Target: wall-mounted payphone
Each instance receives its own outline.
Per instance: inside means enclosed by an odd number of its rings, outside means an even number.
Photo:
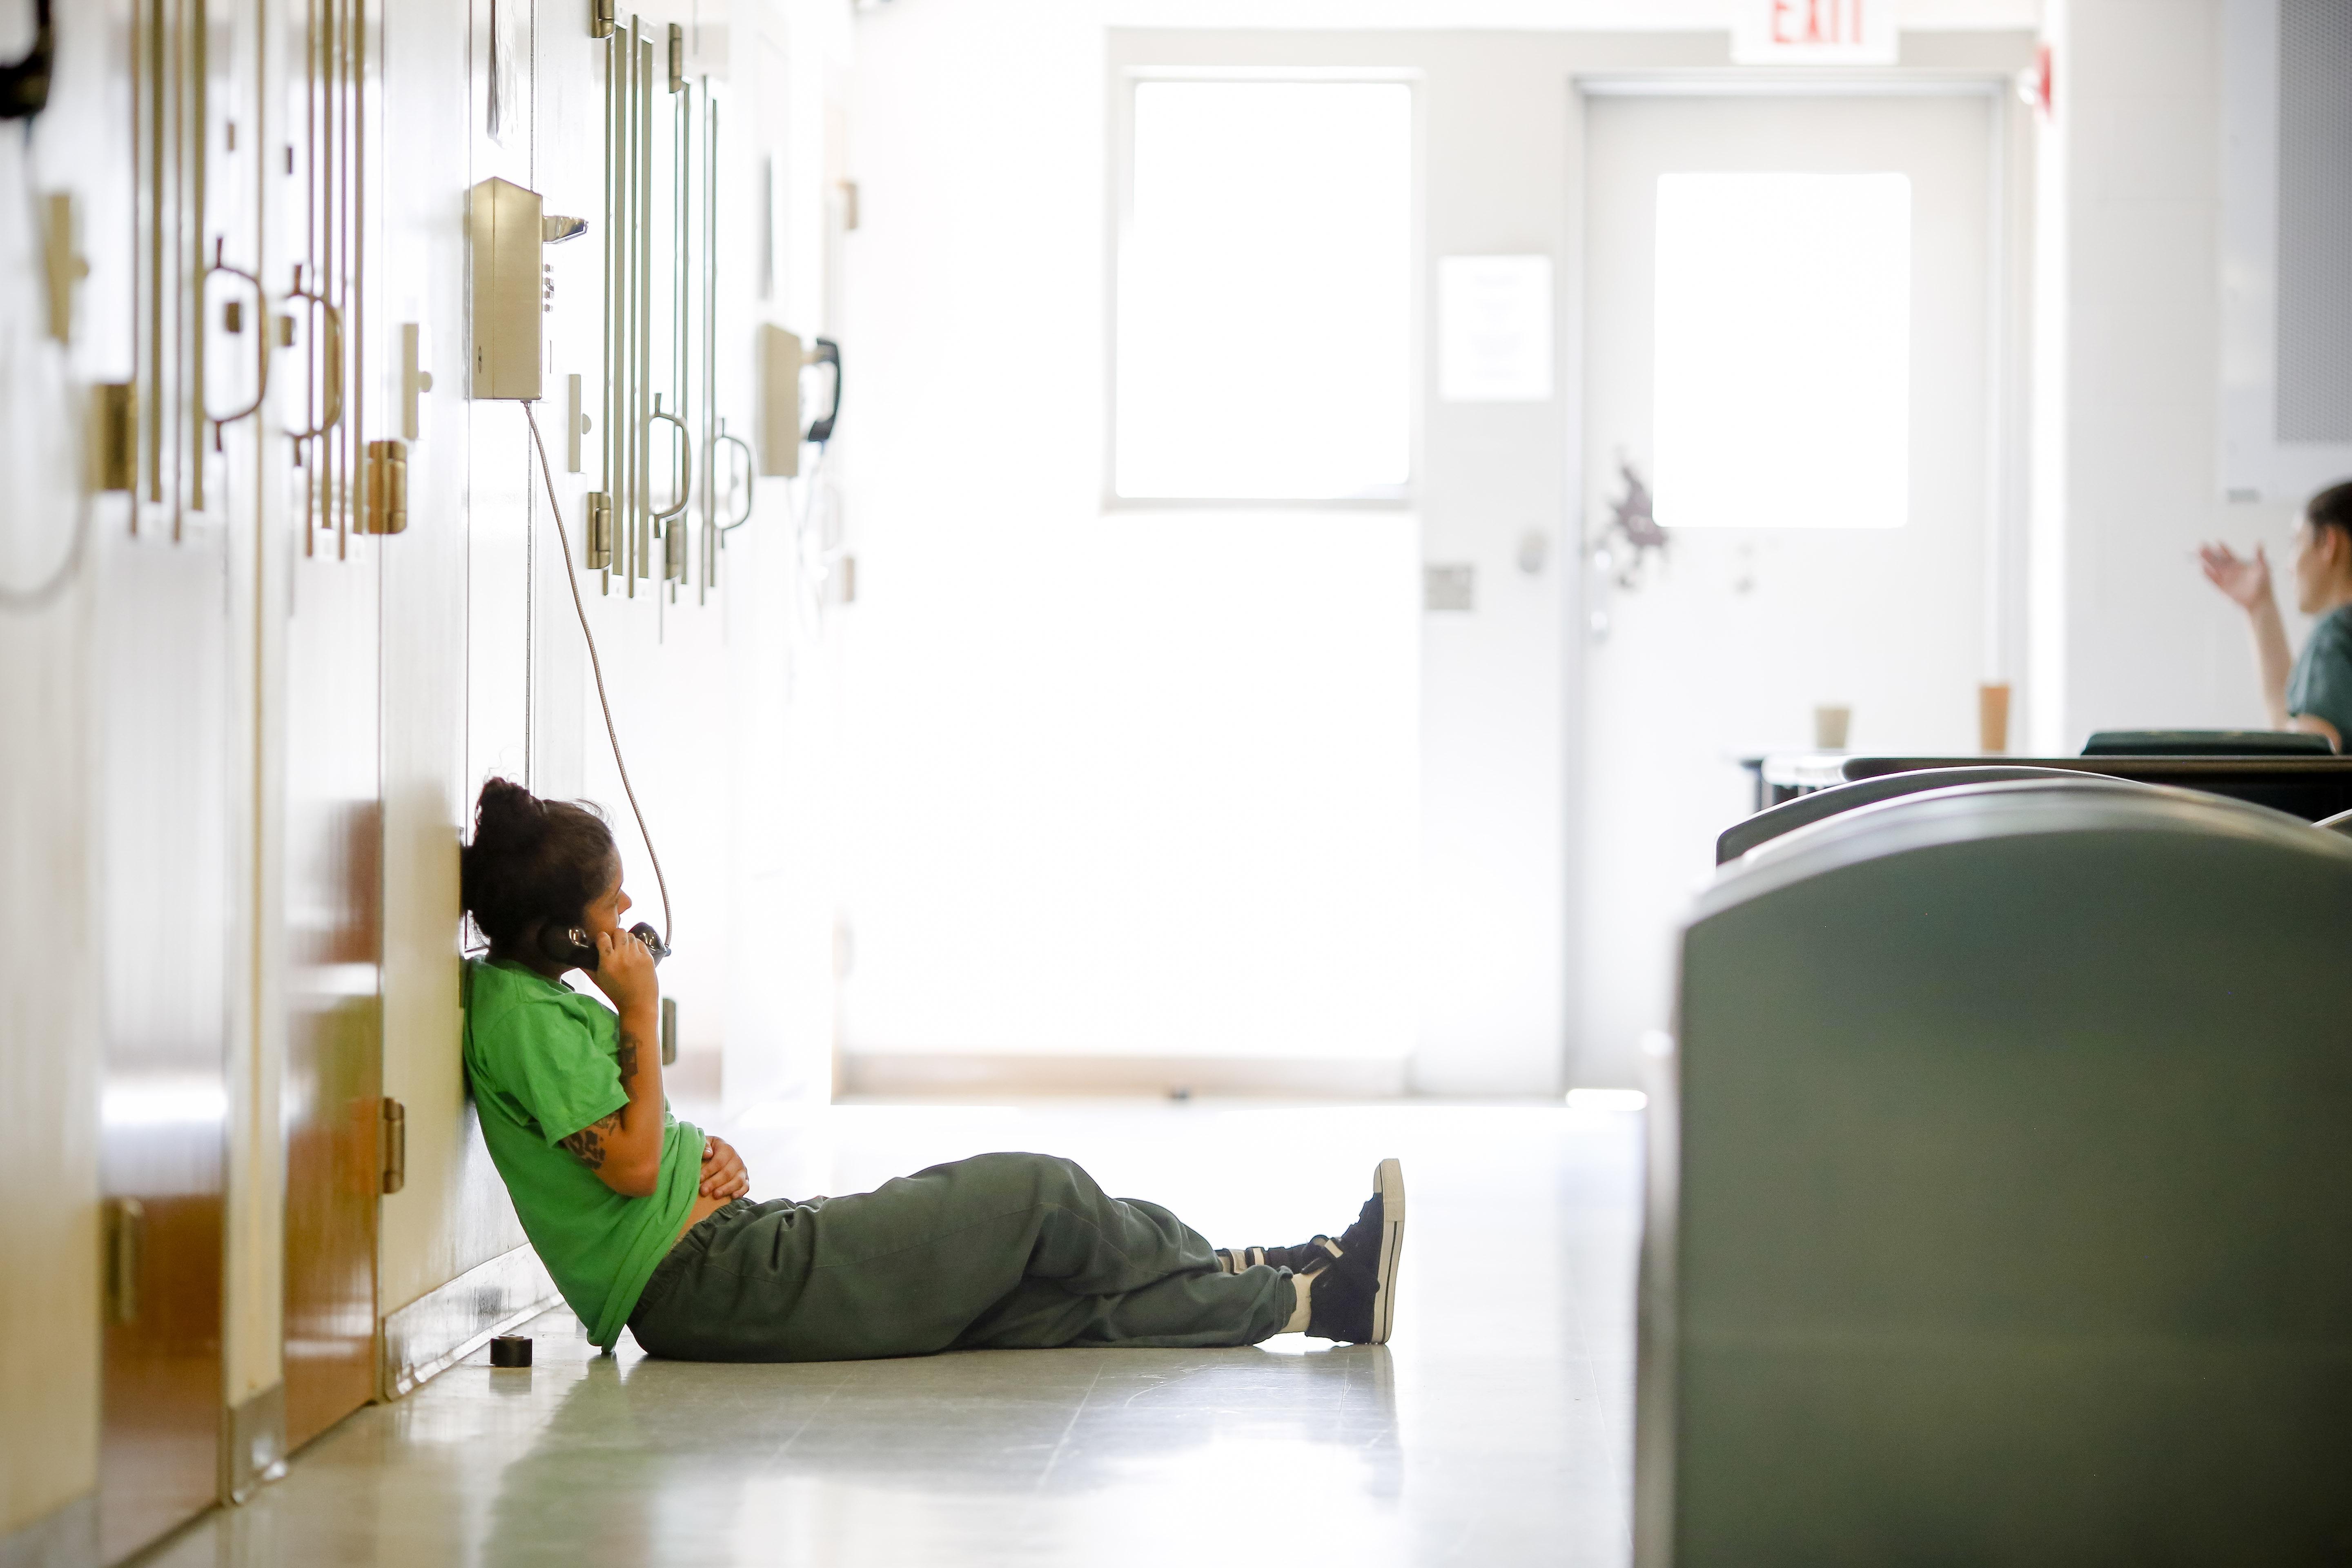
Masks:
[[[543,321],[548,290],[541,200],[538,194],[500,178],[489,178],[473,187],[470,217],[472,260],[472,396],[478,399],[538,400],[541,395],[544,355]]]
[[[472,395],[478,399],[538,400],[542,395],[545,352],[543,323],[552,294],[552,275],[544,255],[546,247],[576,237],[588,229],[585,218],[545,214],[540,194],[495,176],[472,187],[469,223],[472,254]],[[430,375],[417,375],[421,389],[430,389]],[[404,353],[415,356],[413,334]]]
[[[760,474],[774,477],[798,477],[802,445],[825,446],[831,439],[840,414],[842,385],[841,358],[838,344],[822,337],[806,345],[795,333],[772,323],[760,328]],[[803,368],[824,365],[831,370],[831,390],[828,406],[822,416],[803,426],[799,379]]]

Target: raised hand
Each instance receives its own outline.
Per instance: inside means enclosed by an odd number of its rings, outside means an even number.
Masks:
[[[2225,543],[2209,543],[2200,547],[2200,564],[2205,577],[2232,601],[2250,613],[2271,601],[2273,592],[2270,570],[2263,546],[2258,544],[2252,558],[2238,557]]]

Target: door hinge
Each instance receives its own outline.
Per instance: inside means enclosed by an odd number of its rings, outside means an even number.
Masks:
[[[145,1222],[143,1205],[135,1197],[111,1199],[106,1205],[106,1253],[105,1294],[107,1316],[111,1322],[123,1325],[134,1323],[139,1318],[139,1289]]]
[[[405,1109],[398,1100],[386,1097],[381,1100],[382,1132],[382,1192],[385,1194],[396,1194],[403,1190],[405,1181]]]
[[[138,465],[137,404],[133,384],[100,384],[93,387],[92,420],[96,489],[102,491],[128,491],[135,489]]]
[[[407,526],[407,479],[406,442],[396,439],[370,440],[366,445],[365,499],[361,531],[370,534],[387,535],[402,533]]]

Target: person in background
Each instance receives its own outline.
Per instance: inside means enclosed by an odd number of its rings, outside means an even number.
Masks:
[[[2225,544],[2209,543],[2200,549],[2202,569],[2208,580],[2247,612],[2254,639],[2263,695],[2272,727],[2322,734],[2340,752],[2352,731],[2352,480],[2319,491],[2308,501],[2295,534],[2294,583],[2298,610],[2318,617],[2299,656],[2291,658],[2265,553],[2258,543],[2252,559],[2237,557]]]

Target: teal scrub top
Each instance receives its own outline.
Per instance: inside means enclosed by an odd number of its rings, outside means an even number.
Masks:
[[[2326,721],[2336,728],[2346,747],[2352,748],[2352,605],[2340,605],[2321,618],[2314,626],[2293,668],[2286,691],[2286,707],[2290,715],[2307,715]]]

